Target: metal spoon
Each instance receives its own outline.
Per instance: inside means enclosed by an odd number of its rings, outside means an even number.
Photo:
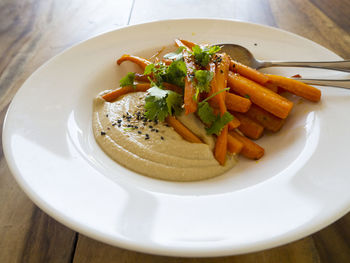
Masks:
[[[221,46],[221,51],[225,52],[233,58],[243,64],[253,68],[258,69],[270,67],[299,67],[318,68],[335,70],[347,72],[350,72],[350,60],[338,61],[314,62],[298,62],[266,61],[256,60],[249,50],[242,46],[234,44],[216,44]],[[297,79],[300,81],[310,84],[325,86],[330,86],[337,87],[346,88],[350,89],[350,79],[339,80],[325,79]]]

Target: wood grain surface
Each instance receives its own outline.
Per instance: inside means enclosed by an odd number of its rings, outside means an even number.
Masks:
[[[161,19],[191,17],[213,17],[237,19],[278,27],[295,33],[310,39],[324,46],[345,58],[350,58],[350,0],[233,0],[223,1],[201,0],[122,0],[118,1],[106,0],[85,1],[81,0],[0,0],[0,123],[2,124],[9,104],[22,83],[45,61],[74,44],[100,33],[126,25]],[[215,258],[181,258],[157,256],[134,252],[109,246],[81,235],[67,228],[49,217],[32,203],[17,185],[8,168],[1,147],[0,158],[0,263],[25,262],[72,262],[77,263],[104,262],[186,262],[211,262],[215,263],[238,262],[248,263],[253,262],[313,262],[333,262],[346,263],[350,262],[350,213],[326,228],[301,240],[277,248],[244,255]]]

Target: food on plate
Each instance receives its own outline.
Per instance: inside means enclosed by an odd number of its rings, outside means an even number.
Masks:
[[[103,91],[95,98],[93,109],[93,129],[96,140],[105,153],[118,163],[141,174],[161,179],[175,181],[191,181],[202,180],[222,174],[236,164],[238,154],[257,161],[264,155],[264,149],[253,141],[262,137],[265,132],[276,132],[280,130],[293,107],[293,102],[280,95],[281,90],[289,92],[315,102],[320,100],[321,93],[318,89],[294,80],[274,75],[264,74],[241,64],[220,51],[220,46],[199,45],[185,40],[175,39],[177,49],[162,56],[158,56],[152,61],[137,56],[125,54],[116,61],[119,66],[128,61],[134,63],[140,68],[140,72],[130,72],[120,80],[120,89]]]

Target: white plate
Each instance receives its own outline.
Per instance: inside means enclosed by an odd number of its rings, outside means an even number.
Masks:
[[[305,102],[296,105],[285,127],[278,134],[266,136],[260,140],[267,153],[259,162],[247,161],[242,158],[236,167],[224,175],[207,181],[188,183],[178,183],[156,180],[136,174],[120,166],[108,158],[95,143],[91,129],[92,101],[97,93],[105,89],[116,88],[119,78],[132,68],[131,64],[115,67],[115,60],[124,53],[145,54],[142,50],[148,50],[170,44],[176,36],[199,42],[230,42],[245,45],[260,59],[303,60],[332,60],[341,59],[336,54],[310,41],[290,33],[273,28],[235,21],[204,19],[188,19],[153,22],[124,28],[95,37],[73,47],[52,59],[36,71],[23,85],[11,103],[4,126],[3,141],[4,151],[10,168],[21,187],[36,204],[51,216],[67,226],[88,236],[110,244],[129,249],[157,254],[183,256],[216,256],[251,252],[283,244],[306,236],[328,225],[349,211],[350,204],[349,177],[350,91],[330,88],[323,88],[323,101],[317,104]],[[312,76],[325,77],[325,71],[300,69],[272,69],[267,71],[289,76],[298,73],[305,77]]]

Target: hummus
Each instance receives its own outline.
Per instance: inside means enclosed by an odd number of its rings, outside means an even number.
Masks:
[[[189,115],[179,117],[180,121],[199,137],[204,143],[191,143],[183,139],[174,129],[163,122],[151,121],[147,120],[143,117],[144,111],[144,104],[145,92],[136,92],[124,95],[114,102],[110,103],[101,98],[102,93],[94,100],[93,111],[93,129],[96,140],[99,145],[108,156],[120,164],[138,173],[155,178],[173,181],[193,181],[207,179],[221,174],[230,169],[236,162],[234,156],[229,156],[226,162],[225,166],[221,166],[216,160],[213,155],[214,140],[212,136],[207,136],[202,123],[194,116]]]

